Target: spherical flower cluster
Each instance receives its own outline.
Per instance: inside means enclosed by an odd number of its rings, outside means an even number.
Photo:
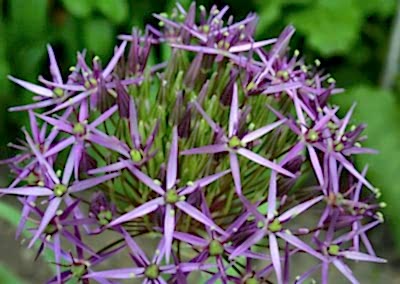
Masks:
[[[10,76],[13,82],[35,94],[34,103],[11,108],[11,111],[28,111],[31,130],[22,129],[25,139],[21,144],[11,144],[19,153],[8,161],[15,178],[8,188],[0,189],[0,193],[19,196],[23,209],[18,235],[25,229],[28,219],[34,222],[30,247],[37,242],[41,244],[38,255],[46,248],[53,251],[57,274],[48,283],[65,283],[72,280],[82,283],[111,283],[137,278],[146,283],[301,283],[318,276],[323,284],[329,282],[329,269],[335,268],[353,283],[358,283],[348,264],[348,260],[378,262],[386,262],[376,255],[367,235],[368,231],[382,223],[381,204],[375,201],[380,192],[365,179],[367,168],[360,173],[353,164],[354,155],[373,153],[373,150],[362,147],[364,125],[351,124],[352,107],[343,118],[338,116],[338,107],[329,103],[330,97],[341,92],[335,85],[335,80],[319,70],[319,60],[308,66],[297,50],[292,51],[287,47],[295,29],[290,25],[276,38],[260,41],[253,40],[257,17],[252,13],[239,23],[226,16],[228,7],[207,9],[193,5],[187,11],[178,4],[171,14],[156,14],[160,28],[147,26],[144,33],[134,29],[131,35],[120,35],[121,42],[109,63],[104,65],[97,56],[88,65],[84,53],[78,53],[76,66],[71,68],[66,80],[59,69],[53,50],[48,46],[51,80],[39,76],[40,86]],[[161,47],[171,52],[166,61],[156,65],[149,64],[150,54],[159,51]],[[115,267],[114,257],[127,256],[124,267]],[[304,272],[295,268],[298,257],[304,262]]]

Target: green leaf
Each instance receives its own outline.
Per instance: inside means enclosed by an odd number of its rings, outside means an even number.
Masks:
[[[258,25],[257,28],[257,35],[262,36],[266,31],[281,15],[282,7],[283,5],[282,0],[277,0],[275,1],[269,1],[263,2],[263,3],[260,8],[259,19]]]
[[[114,45],[114,32],[113,28],[107,20],[99,19],[90,19],[84,23],[83,28],[84,43],[88,50],[95,53],[97,55],[102,58],[106,57],[111,51]]]
[[[0,283],[6,283],[21,284],[26,283],[23,281],[18,277],[12,273],[10,269],[6,268],[1,262],[0,265]]]
[[[47,20],[48,0],[33,0],[29,1],[21,0],[15,0],[9,1],[10,7],[10,25],[12,32],[12,38],[22,39],[25,43],[29,40],[36,40],[40,39],[40,36],[45,34],[46,30]]]
[[[385,211],[386,217],[395,236],[399,251],[400,249],[400,222],[398,209],[400,202],[400,130],[399,126],[400,118],[400,107],[396,102],[393,94],[371,87],[365,86],[361,86],[349,90],[347,94],[339,95],[338,102],[348,108],[354,100],[358,103],[354,116],[354,122],[359,123],[367,123],[366,133],[368,137],[363,146],[378,149],[379,155],[362,155],[357,158],[362,168],[365,164],[369,164],[369,169],[368,178],[373,182],[375,186],[381,189],[382,194],[382,198],[387,204]]]
[[[93,8],[93,1],[91,0],[62,0],[62,2],[67,11],[73,15],[79,18],[84,18],[88,17],[91,13]]]
[[[362,21],[362,13],[358,6],[353,1],[343,0],[320,0],[314,2],[314,6],[293,14],[289,17],[290,21],[295,25],[300,32],[306,36],[307,43],[313,48],[321,54],[325,56],[332,56],[346,53],[355,43],[358,39]]]
[[[17,228],[18,225],[20,221],[20,212],[14,207],[4,202],[0,202],[0,218],[7,222],[11,225]],[[45,249],[42,255],[47,262],[53,262],[54,260],[53,254],[49,249]],[[25,230],[23,232],[24,237],[27,238],[31,237],[32,235],[29,231]],[[27,227],[32,227],[35,225],[34,224],[28,221],[27,223]],[[7,282],[1,281],[1,274],[0,277],[0,283],[17,283],[15,282]],[[36,250],[38,247],[39,242],[36,242],[34,246]],[[55,271],[54,267],[52,265],[53,270]]]
[[[356,0],[358,6],[360,10],[362,10],[365,15],[370,15],[375,14],[382,17],[387,17],[393,15],[396,10],[396,0],[367,0],[369,1],[361,0]]]
[[[115,24],[120,24],[124,22],[128,17],[129,8],[126,0],[96,0],[95,3],[97,9]]]

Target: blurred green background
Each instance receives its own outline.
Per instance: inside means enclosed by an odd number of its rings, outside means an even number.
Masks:
[[[383,269],[363,267],[376,274],[386,274],[388,283],[400,283],[400,272],[394,268],[400,265],[400,86],[399,76],[400,34],[399,0],[231,0],[227,1],[196,1],[208,7],[214,4],[231,6],[231,12],[238,20],[254,10],[260,16],[257,34],[258,39],[274,37],[288,24],[293,23],[297,30],[291,46],[300,50],[310,64],[318,58],[323,69],[332,74],[339,86],[346,88],[347,92],[334,98],[334,102],[346,109],[356,100],[357,106],[354,121],[368,123],[366,146],[378,149],[381,154],[370,157],[361,157],[359,163],[370,163],[369,177],[382,191],[382,200],[388,204],[385,210],[386,222],[374,235],[377,251],[390,260],[390,264]],[[74,64],[76,51],[86,48],[90,55],[97,55],[106,60],[110,57],[118,34],[131,32],[132,26],[144,27],[145,23],[157,24],[151,13],[171,10],[176,1],[160,0],[0,0],[0,157],[4,158],[12,154],[7,147],[7,143],[15,139],[26,120],[25,113],[7,113],[7,107],[29,102],[31,95],[7,81],[6,75],[10,74],[35,82],[39,74],[48,75],[46,45],[51,42],[63,71]],[[33,281],[29,273],[30,256],[12,239],[13,227],[9,225],[18,221],[18,215],[10,217],[13,207],[9,207],[4,198],[0,204],[0,244],[0,264],[17,267],[0,268],[0,283],[17,283],[21,281],[28,283],[41,283],[40,276]],[[13,251],[16,257],[29,262],[26,266],[5,256],[3,249]],[[7,170],[2,168],[2,186],[7,184]],[[182,0],[182,4],[187,7],[190,1]],[[369,278],[366,283],[379,283]]]

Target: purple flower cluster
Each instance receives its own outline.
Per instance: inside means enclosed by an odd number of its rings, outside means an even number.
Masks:
[[[384,220],[379,210],[384,204],[375,202],[380,192],[365,179],[367,168],[360,173],[353,164],[353,156],[375,152],[362,146],[364,125],[351,125],[352,107],[342,119],[337,115],[338,107],[329,104],[329,98],[343,90],[336,88],[334,79],[319,70],[320,61],[307,65],[297,50],[292,53],[287,45],[295,30],[289,25],[278,38],[256,42],[253,37],[258,17],[252,13],[239,23],[225,15],[229,7],[207,9],[193,5],[186,11],[178,4],[171,14],[156,14],[160,28],[147,26],[144,33],[134,29],[131,35],[120,35],[122,42],[105,68],[96,56],[89,65],[83,53],[78,53],[76,66],[70,68],[68,79],[64,80],[52,49],[48,46],[51,80],[39,76],[40,86],[10,76],[12,81],[35,94],[34,103],[11,108],[11,111],[28,111],[31,131],[23,129],[25,139],[19,144],[10,145],[20,153],[7,161],[16,178],[7,189],[0,189],[0,193],[19,196],[23,209],[17,236],[24,230],[29,219],[35,224],[29,246],[40,243],[39,255],[45,248],[53,251],[57,275],[47,283],[65,283],[72,279],[81,283],[115,283],[120,280],[137,278],[146,283],[301,283],[318,276],[322,283],[328,283],[329,270],[334,267],[353,283],[358,283],[346,261],[386,262],[376,254],[366,234]],[[171,53],[165,62],[150,67],[149,59],[160,47]],[[126,256],[126,267],[116,267],[113,258]],[[300,260],[305,271],[295,269]]]

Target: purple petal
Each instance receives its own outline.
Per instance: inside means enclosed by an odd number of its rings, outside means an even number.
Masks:
[[[380,263],[387,263],[387,260],[379,257],[374,256],[360,252],[354,251],[344,251],[339,253],[341,254],[339,255],[343,256],[348,259],[359,261],[373,262]]]
[[[143,266],[147,266],[150,263],[146,255],[140,247],[133,239],[125,229],[121,228],[122,233],[125,239],[125,241],[132,253],[132,254],[138,258]]]
[[[49,196],[53,194],[52,190],[49,189],[44,187],[20,187],[20,188],[0,189],[0,193],[5,194],[17,195],[28,196]]]
[[[173,135],[170,152],[168,161],[167,172],[166,183],[167,189],[171,189],[175,185],[177,176],[178,158],[178,136],[177,127],[174,127],[173,131]]]
[[[211,145],[203,146],[196,148],[194,148],[180,152],[181,155],[185,155],[204,154],[214,154],[228,151],[227,146],[224,144],[215,144]]]
[[[219,179],[230,172],[230,170],[227,170],[216,174],[205,177],[194,182],[194,184],[185,188],[180,192],[178,193],[181,195],[185,195],[193,193],[196,190],[205,187],[210,184]]]
[[[323,196],[319,196],[308,201],[300,204],[292,208],[281,214],[278,218],[280,222],[285,222],[292,218],[293,218],[302,213],[322,200],[323,200],[324,197]]]
[[[133,98],[130,98],[129,105],[129,123],[131,138],[133,143],[136,148],[140,148],[141,141],[140,140],[140,134],[138,129],[137,114],[136,107]]]
[[[120,173],[114,173],[103,176],[92,178],[81,181],[75,183],[69,187],[69,192],[73,193],[80,192],[87,189],[94,187],[104,182],[114,178],[120,175]]]
[[[173,234],[175,229],[175,211],[172,205],[170,204],[166,204],[165,212],[164,227],[164,231],[163,231],[165,243],[164,242],[165,248],[165,254],[166,262],[169,263],[172,247],[173,238]]]
[[[133,166],[129,164],[127,164],[130,171],[144,184],[157,193],[163,196],[165,192],[164,191],[160,186],[155,183],[153,179],[152,179],[142,172]]]
[[[131,221],[138,218],[148,214],[158,209],[159,207],[160,206],[164,204],[164,199],[161,197],[154,199],[145,203],[129,212],[125,214],[124,214],[111,222],[108,226],[108,227],[112,227],[126,222]]]
[[[323,187],[325,183],[324,181],[322,169],[317,155],[315,150],[313,146],[309,145],[307,145],[308,152],[310,156],[310,158],[313,168],[318,180],[321,187]]]
[[[114,106],[110,108],[99,116],[98,118],[91,123],[90,122],[90,127],[91,127],[95,128],[101,124],[109,118],[118,110],[118,106],[116,105],[114,105]]]
[[[8,109],[10,112],[23,111],[31,110],[40,108],[44,108],[52,105],[56,103],[58,101],[55,99],[48,99],[46,100],[45,100],[35,103],[21,106],[11,107]]]
[[[217,133],[221,132],[221,129],[208,115],[199,104],[197,101],[194,101],[193,103],[196,108],[202,116],[203,118],[209,125],[213,130],[216,134]]]
[[[268,220],[272,220],[274,218],[276,207],[277,188],[276,173],[277,172],[273,171],[271,172],[269,188],[268,193],[268,205],[267,218]]]
[[[62,131],[73,134],[73,127],[68,123],[61,120],[46,116],[40,114],[36,114],[37,116],[46,122],[61,130]]]
[[[256,244],[265,237],[266,233],[266,231],[264,230],[258,230],[253,234],[251,235],[233,251],[229,257],[229,259],[233,259],[237,257],[238,256],[242,255],[242,253],[250,249],[251,247],[252,246]]]
[[[127,167],[125,163],[129,163],[129,161],[124,161],[118,162],[110,165],[95,169],[89,171],[88,173],[92,175],[93,174],[97,174],[101,173],[110,172],[119,171]]]
[[[229,129],[228,133],[229,137],[231,137],[236,133],[239,121],[238,120],[239,111],[238,102],[238,87],[236,83],[235,83],[233,87],[232,101],[231,104],[229,120]]]
[[[280,261],[279,248],[278,243],[276,237],[273,233],[271,233],[267,236],[269,236],[269,248],[270,250],[272,263],[274,267],[276,273],[277,283],[279,284],[283,284],[282,276],[281,259]]]
[[[124,268],[118,269],[108,270],[97,272],[93,272],[88,274],[83,277],[85,278],[97,278],[118,279],[130,279],[135,278],[142,277],[145,270],[145,268],[139,267],[137,268]]]
[[[58,143],[54,146],[52,146],[49,150],[44,153],[44,157],[47,158],[52,156],[60,152],[75,142],[75,140],[76,140],[74,136],[71,136],[67,138]]]
[[[92,93],[96,91],[96,89],[92,89],[87,91],[86,91],[79,94],[69,99],[63,103],[59,105],[50,111],[45,114],[47,115],[57,112],[68,107],[73,106],[78,103],[90,96]]]
[[[34,244],[36,241],[44,231],[50,222],[56,214],[62,200],[62,198],[54,197],[49,203],[47,207],[43,217],[42,216],[41,222],[32,239],[30,242],[28,247],[31,248]]]
[[[173,234],[175,239],[177,239],[181,241],[195,246],[202,247],[204,248],[205,247],[208,245],[208,241],[204,240],[204,239],[187,233],[179,232],[174,232]]]
[[[56,60],[54,52],[50,44],[48,44],[47,47],[49,57],[50,65],[50,72],[55,82],[63,84],[61,73],[58,65]]]
[[[52,90],[33,84],[16,78],[12,76],[8,76],[8,79],[19,85],[27,90],[44,97],[52,98],[54,95]]]
[[[284,83],[275,85],[268,86],[262,93],[263,94],[272,94],[279,93],[283,91],[287,91],[289,89],[297,89],[303,86],[304,85],[300,82],[286,82],[288,83]]]
[[[245,135],[241,140],[244,143],[248,143],[253,141],[263,136],[279,126],[285,122],[287,120],[282,120],[278,121],[260,128]]]
[[[227,233],[218,226],[210,219],[206,216],[200,211],[188,203],[184,201],[176,202],[176,206],[194,219],[223,235],[227,235],[225,234]]]
[[[231,170],[233,179],[234,181],[236,193],[240,196],[242,195],[241,179],[240,174],[240,168],[238,159],[236,154],[231,152],[230,154],[229,152],[230,164]]]
[[[297,237],[291,234],[284,232],[279,232],[275,234],[287,242],[291,244],[301,250],[323,261],[326,261],[325,257],[321,254],[316,251],[307,244],[302,241]]]
[[[263,166],[271,169],[279,173],[293,178],[295,175],[282,167],[279,165],[272,162],[253,152],[245,148],[241,148],[237,150],[239,154]]]
[[[354,276],[350,268],[345,264],[341,261],[337,259],[335,259],[334,258],[333,263],[340,272],[353,284],[359,284],[359,282]]]
[[[117,50],[112,58],[109,62],[105,69],[103,70],[102,74],[103,78],[107,78],[113,71],[124,52],[127,42],[125,41],[123,41],[119,48]]]
[[[267,39],[269,40],[264,40],[262,41],[249,43],[236,45],[230,48],[229,51],[229,52],[236,53],[248,51],[253,49],[257,49],[265,46],[268,45],[272,44],[276,42],[276,39]]]

